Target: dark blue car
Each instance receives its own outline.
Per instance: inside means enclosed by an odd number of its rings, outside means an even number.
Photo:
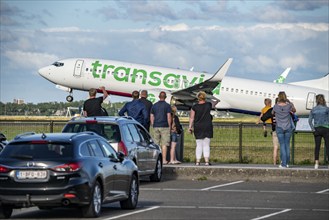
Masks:
[[[84,132],[80,133],[61,133],[35,134],[31,133],[20,135],[15,138],[6,146],[0,155],[0,218],[10,218],[13,208],[19,208],[37,206],[41,209],[50,209],[54,207],[79,207],[83,217],[98,217],[101,212],[101,207],[103,203],[120,201],[121,208],[126,209],[133,209],[137,206],[139,193],[139,180],[137,166],[129,159],[125,158],[123,154],[116,152],[104,138],[93,132]]]

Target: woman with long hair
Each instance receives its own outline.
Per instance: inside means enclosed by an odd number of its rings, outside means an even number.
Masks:
[[[287,168],[289,167],[290,157],[290,141],[293,131],[295,127],[292,118],[291,114],[295,112],[296,112],[296,110],[293,104],[288,100],[285,92],[281,91],[278,95],[278,99],[276,104],[274,105],[272,113],[275,115],[276,123],[276,131],[277,135],[280,145],[280,154],[281,164],[278,166],[281,168]]]
[[[323,94],[319,94],[317,95],[316,96],[316,105],[311,111],[309,115],[309,124],[312,130],[314,135],[315,145],[315,149],[314,153],[315,159],[315,163],[314,168],[318,170],[319,164],[319,155],[321,143],[322,138],[323,138],[325,142],[326,156],[326,160],[329,161],[329,107],[327,107],[326,102],[326,101]]]

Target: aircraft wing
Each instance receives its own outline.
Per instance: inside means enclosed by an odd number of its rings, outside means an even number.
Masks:
[[[232,58],[229,58],[218,70],[212,77],[208,79],[201,83],[192,86],[181,90],[177,90],[171,93],[171,94],[179,106],[179,103],[183,103],[187,101],[192,102],[196,100],[196,95],[199,91],[203,91],[207,93],[207,99],[211,99],[217,103],[215,104],[217,104],[219,100],[214,97],[212,92],[218,85],[223,79],[228,70],[229,67],[233,60]]]

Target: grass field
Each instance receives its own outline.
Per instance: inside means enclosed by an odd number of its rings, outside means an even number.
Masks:
[[[244,120],[244,121],[227,119],[214,121],[214,137],[211,141],[211,161],[219,163],[241,163],[264,164],[272,164],[272,154],[273,148],[271,135],[265,138],[262,132],[262,126],[254,123],[255,119]],[[4,133],[9,140],[13,138],[18,134],[31,131],[39,133],[60,132],[68,119],[63,118],[50,118],[44,119],[36,118],[32,118],[1,119],[0,124],[0,132]],[[295,133],[291,148],[291,154],[294,164],[313,164],[314,156],[314,142],[312,133]],[[184,162],[195,162],[195,141],[194,136],[188,133],[185,129],[184,134],[183,150],[184,152],[183,156]],[[322,143],[320,154],[320,163],[324,164],[324,148]],[[182,120],[183,127],[187,128],[187,120]]]

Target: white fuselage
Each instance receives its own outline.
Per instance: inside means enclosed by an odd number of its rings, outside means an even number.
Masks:
[[[117,95],[129,97],[132,91],[146,89],[149,93],[149,99],[153,102],[157,100],[157,96],[160,91],[164,91],[171,92],[187,88],[192,85],[200,83],[211,77],[213,75],[206,73],[193,72],[185,70],[166,68],[108,60],[80,58],[62,60],[39,70],[40,75],[52,82],[65,88],[75,89],[87,91],[91,88],[98,88],[103,85],[109,93]],[[263,107],[265,98],[271,98],[274,105],[275,99],[280,91],[285,91],[290,101],[293,102],[299,115],[307,115],[314,104],[316,94],[324,94],[327,101],[329,94],[328,90],[317,89],[303,86],[284,84],[225,76],[221,83],[213,91],[214,96],[221,101],[215,107],[219,109],[252,114],[258,114]]]

